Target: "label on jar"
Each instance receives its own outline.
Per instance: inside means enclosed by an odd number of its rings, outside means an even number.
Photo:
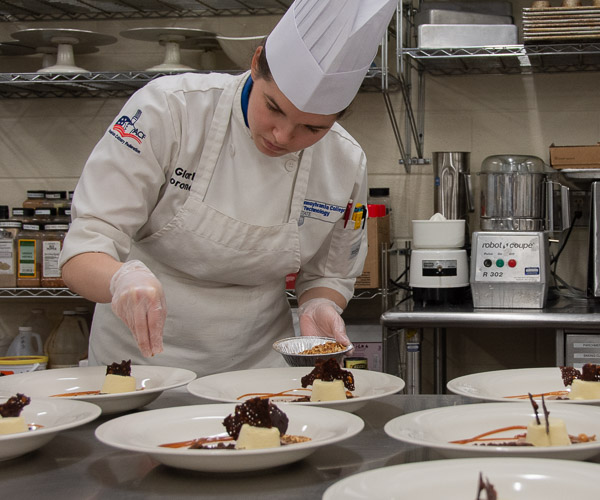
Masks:
[[[19,261],[18,278],[34,278],[37,276],[36,269],[36,240],[29,240],[23,239],[19,241]]]
[[[59,259],[61,248],[61,241],[44,241],[42,244],[42,278],[61,278],[61,271],[59,267]]]
[[[13,240],[0,240],[0,274],[15,274],[14,265],[14,244]]]

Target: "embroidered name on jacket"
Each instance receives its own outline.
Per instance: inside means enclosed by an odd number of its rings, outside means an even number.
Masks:
[[[307,217],[331,223],[335,223],[338,219],[335,215],[344,213],[345,207],[313,200],[304,200],[302,214],[301,212],[301,217]]]
[[[140,155],[140,151],[134,142],[140,145],[146,136],[144,132],[135,126],[136,123],[142,115],[142,111],[138,109],[134,116],[130,118],[129,116],[123,115],[118,119],[109,132],[116,139]]]

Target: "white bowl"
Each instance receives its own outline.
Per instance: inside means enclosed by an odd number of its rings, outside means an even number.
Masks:
[[[254,52],[266,35],[238,37],[233,37],[217,35],[216,37],[218,42],[225,53],[239,68],[245,69],[249,69]]]
[[[96,419],[101,413],[101,409],[96,405],[86,402],[61,399],[37,398],[32,397],[30,404],[24,407],[21,414],[28,425],[36,424],[42,427],[25,432],[0,436],[0,460],[8,460],[25,454],[41,447],[50,441],[61,431],[83,425]],[[3,404],[10,395],[2,395],[0,400]]]
[[[398,393],[404,388],[405,383],[401,378],[385,373],[371,370],[357,369],[347,369],[354,375],[355,385],[352,398],[343,400],[312,402],[298,402],[290,403],[292,399],[309,395],[311,390],[302,388],[301,379],[310,372],[312,368],[294,367],[283,368],[263,368],[228,372],[210,375],[196,379],[187,385],[188,391],[196,396],[214,401],[239,403],[257,395],[274,394],[281,394],[268,399],[277,404],[285,402],[295,405],[318,406],[350,412],[354,412],[366,405],[368,401],[374,400],[389,395]]]
[[[417,249],[433,249],[440,248],[444,249],[455,248],[462,248],[465,243],[465,226],[466,222],[463,218],[456,220],[445,220],[441,221],[425,220],[412,220],[413,242],[413,247]]]
[[[447,458],[489,457],[494,456],[587,460],[600,454],[600,441],[558,446],[527,446],[458,444],[451,441],[471,438],[489,431],[520,425],[525,426],[536,417],[529,402],[514,403],[510,402],[498,403],[487,402],[435,408],[404,414],[385,423],[384,430],[390,437],[409,444],[430,448]],[[581,433],[600,436],[600,408],[588,405],[568,405],[549,402],[548,407],[551,417],[563,420],[569,434],[576,436]],[[526,431],[522,430],[507,430],[506,432],[495,434],[499,441]],[[539,414],[543,416],[541,408]]]
[[[109,414],[123,412],[143,407],[153,401],[165,390],[186,385],[197,377],[195,373],[186,369],[159,366],[132,365],[131,373],[136,379],[137,391],[117,394],[98,394],[65,396],[65,398],[93,403],[101,408],[103,414]],[[106,366],[83,367],[54,369],[24,373],[0,377],[0,394],[6,394],[23,393],[32,398],[43,397],[49,397],[58,394],[100,390],[106,374]]]
[[[489,480],[496,490],[500,499],[525,500],[564,500],[564,498],[584,498],[597,489],[597,479],[600,472],[600,465],[589,463],[550,459],[526,458],[472,458],[428,461],[389,466],[358,473],[340,480],[328,488],[323,495],[323,500],[335,500],[343,498],[351,498],[355,500],[369,500],[431,498],[449,500],[462,500],[475,498],[480,473]]]
[[[235,403],[176,407],[134,413],[113,419],[96,428],[96,436],[101,442],[119,449],[143,453],[168,466],[192,470],[211,472],[236,472],[262,470],[298,461],[315,452],[318,448],[340,442],[359,433],[364,428],[364,421],[359,417],[349,413],[325,408],[280,404],[276,405],[289,417],[288,434],[310,436],[310,441],[273,448],[248,450],[169,448],[160,446],[161,444],[192,440],[202,437],[226,435],[223,419],[235,411]]]

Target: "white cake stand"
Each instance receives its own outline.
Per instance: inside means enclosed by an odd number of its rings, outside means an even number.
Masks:
[[[46,58],[42,68],[37,72],[50,73],[75,73],[88,72],[88,70],[76,66],[74,59],[74,52],[85,53],[97,46],[115,43],[118,39],[112,36],[84,30],[56,28],[38,28],[22,30],[12,33],[11,36],[28,46],[35,47],[37,51],[46,55],[56,54],[56,61],[53,65],[50,58]],[[74,47],[79,45],[83,46],[74,51]]]
[[[52,67],[57,65],[57,58],[59,50],[57,46],[40,46],[33,51],[38,54],[43,54],[42,63],[42,69],[38,70],[38,72],[47,71],[47,68]],[[78,44],[72,46],[73,54],[88,54],[98,52],[99,48],[89,45],[84,45]],[[56,70],[52,69],[51,72],[57,72]]]
[[[181,54],[180,49],[210,50],[216,48],[216,43],[215,34],[206,30],[172,27],[148,27],[146,28],[136,28],[125,30],[120,33],[123,37],[137,40],[157,42],[166,48],[163,63],[149,68],[145,71],[187,71],[195,69],[181,63]]]

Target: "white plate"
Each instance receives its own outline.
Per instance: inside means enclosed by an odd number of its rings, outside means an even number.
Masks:
[[[254,450],[163,448],[158,445],[217,435],[227,435],[222,423],[225,417],[234,412],[236,404],[209,404],[152,410],[131,414],[113,419],[96,428],[96,437],[105,444],[118,448],[147,454],[163,464],[179,468],[212,472],[234,472],[259,470],[291,463],[306,457],[320,447],[341,441],[359,433],[364,426],[363,420],[353,414],[322,408],[285,404],[276,405],[289,416],[288,434],[308,436],[312,441],[273,448]]]
[[[188,384],[187,389],[194,395],[215,401],[226,402],[240,402],[239,396],[250,393],[277,393],[288,390],[297,389],[302,389],[301,378],[311,372],[312,368],[308,367],[288,367],[286,368],[271,368],[236,371],[212,375],[199,378]],[[297,405],[319,406],[351,412],[358,410],[370,400],[397,393],[404,388],[405,382],[401,379],[392,375],[375,371],[356,369],[349,370],[354,375],[355,385],[354,397],[346,400],[322,402],[306,402],[292,403]],[[310,395],[308,390],[299,390],[294,397]],[[291,399],[274,397],[270,400],[277,403]],[[253,396],[248,396],[242,400],[248,399]]]
[[[597,490],[600,465],[589,463],[547,459],[517,458],[496,458],[472,459],[441,460],[404,464],[376,469],[354,475],[341,480],[329,487],[323,495],[323,500],[353,499],[374,500],[412,500],[420,498],[431,499],[458,500],[472,499],[476,496],[480,471],[495,488],[499,499],[512,500],[563,500],[567,498],[587,498]]]
[[[479,399],[501,402],[523,401],[515,398],[508,398],[507,396],[548,393],[548,392],[570,390],[570,388],[564,386],[560,368],[555,367],[539,368],[502,370],[478,373],[455,378],[447,383],[447,389],[456,394]],[[551,400],[552,403],[563,403],[600,405],[600,399],[592,400]]]
[[[20,456],[39,448],[49,442],[61,431],[79,426],[94,420],[101,414],[101,409],[96,405],[82,401],[62,400],[46,398],[31,398],[30,404],[24,407],[21,414],[27,424],[35,424],[44,426],[38,429],[16,434],[0,435],[0,460],[6,460]],[[0,400],[3,404],[7,398],[3,396]]]
[[[513,425],[526,425],[536,417],[531,405],[528,401],[517,403],[483,403],[437,408],[406,414],[391,420],[384,426],[385,432],[390,436],[401,441],[434,449],[447,458],[460,458],[494,456],[513,456],[583,460],[590,458],[600,453],[600,408],[591,406],[548,405],[551,417],[563,419],[569,434],[576,435],[583,433],[596,436],[599,440],[567,446],[539,447],[529,446],[481,446],[449,443],[451,441],[470,438],[488,431]],[[513,430],[496,436],[510,437],[526,430]],[[544,418],[541,406],[539,412],[541,420]]]
[[[56,399],[72,399],[91,402],[99,406],[104,414],[109,414],[127,411],[145,406],[154,400],[165,390],[185,385],[196,377],[195,373],[186,369],[156,366],[135,365],[131,367],[132,376],[136,378],[137,389],[142,389],[134,392],[115,394],[104,394],[61,397]],[[24,394],[33,399],[37,397],[49,397],[56,394],[99,390],[103,383],[106,372],[106,366],[53,369],[11,375],[0,378],[0,394],[7,396],[14,395],[17,391]]]

